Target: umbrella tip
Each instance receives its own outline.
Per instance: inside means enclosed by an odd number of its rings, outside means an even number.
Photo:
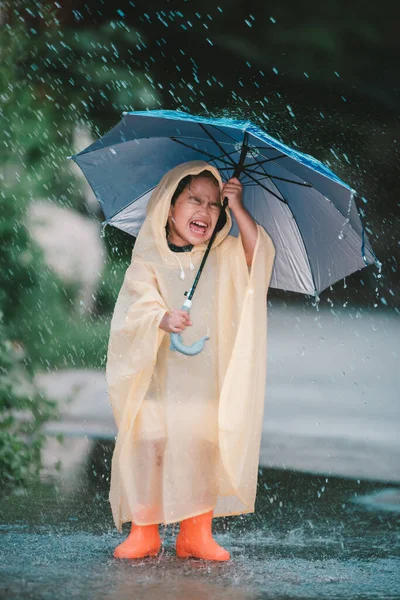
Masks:
[[[107,225],[109,221],[106,218],[101,224],[101,232],[100,237],[103,238],[105,237],[105,228]]]
[[[128,111],[122,111],[122,116],[126,116],[128,113]]]
[[[313,297],[314,295],[314,303],[312,303],[312,306],[315,307],[319,313],[319,309],[320,297],[317,290],[315,288],[314,292]]]
[[[72,160],[72,155],[70,156],[65,157],[70,160],[71,158]]]

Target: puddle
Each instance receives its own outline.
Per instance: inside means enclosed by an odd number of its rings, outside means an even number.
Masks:
[[[6,598],[64,599],[75,598],[124,599],[128,597],[152,599],[156,598],[225,599],[235,600],[308,598],[359,599],[400,598],[400,516],[398,510],[398,487],[373,482],[311,475],[281,470],[264,469],[260,471],[256,514],[215,520],[214,530],[217,540],[231,551],[232,560],[228,563],[209,563],[202,561],[177,559],[173,548],[178,527],[159,528],[165,542],[158,558],[135,561],[118,561],[112,557],[113,548],[124,539],[130,525],[125,525],[122,536],[114,529],[108,501],[108,477],[112,443],[98,442],[85,469],[71,487],[54,478],[43,481],[0,501],[2,545],[0,594]],[[387,508],[397,506],[395,512]]]

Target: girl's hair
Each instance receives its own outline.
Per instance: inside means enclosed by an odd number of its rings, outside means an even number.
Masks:
[[[201,178],[206,178],[213,182],[219,190],[219,183],[215,176],[207,169],[206,169],[196,175],[189,174],[180,180],[176,188],[171,200],[171,205],[174,206],[177,199],[180,195],[190,184],[194,179]],[[225,226],[226,222],[226,212],[224,209],[224,218],[221,226],[216,230],[219,231]],[[168,236],[168,222],[165,228]]]

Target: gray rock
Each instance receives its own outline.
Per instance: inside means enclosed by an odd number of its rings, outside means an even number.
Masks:
[[[26,218],[26,225],[32,237],[43,251],[46,262],[65,283],[78,286],[79,291],[77,298],[76,311],[83,314],[91,312],[94,304],[96,290],[100,282],[106,256],[104,244],[100,234],[100,224],[68,208],[64,208],[44,200],[35,200],[30,203]]]

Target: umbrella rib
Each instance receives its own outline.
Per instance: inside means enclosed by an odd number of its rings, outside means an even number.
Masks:
[[[243,172],[246,172],[250,166],[262,164],[260,163],[265,162],[270,162],[275,160],[279,158],[284,158],[286,155],[282,155],[272,158],[266,158],[262,161],[257,161],[249,164],[244,167]],[[211,124],[210,126],[216,129],[220,132],[224,134],[236,143],[240,142],[234,138],[227,133],[221,130],[215,125]],[[203,125],[200,125],[217,145],[220,147],[219,143],[217,142],[205,128]],[[244,133],[247,141],[248,132],[245,129]],[[259,174],[255,171],[251,171],[257,174]],[[227,153],[226,156],[230,156]],[[254,145],[250,147],[255,147]],[[268,149],[264,147],[263,149]],[[224,150],[220,148],[222,151]],[[295,183],[297,182],[292,182]]]
[[[257,161],[246,165],[246,168],[249,167],[256,165],[260,165],[267,162],[272,162],[280,158],[285,158],[285,155],[281,155],[276,157],[270,158],[265,158],[265,160]]]
[[[235,138],[226,132],[220,129],[220,128],[213,124],[209,124],[209,126],[214,128],[221,133],[222,133],[228,137],[236,143],[239,141],[235,139]]]
[[[261,175],[271,179],[275,179],[289,183],[305,187],[313,187],[311,184],[298,182],[277,176],[270,175],[267,173],[261,173],[257,171],[252,170],[252,173],[254,173],[257,175]]]
[[[192,150],[194,150],[202,153],[209,157],[213,160],[223,160],[223,159],[212,155],[212,154],[204,150],[199,149],[189,145],[174,137],[169,138],[175,142],[184,146]],[[222,156],[226,156],[225,152]]]
[[[184,146],[196,151],[198,151],[206,155],[215,161],[221,161],[225,163],[225,164],[229,164],[228,160],[224,160],[224,158],[228,158],[231,162],[230,163],[231,166],[225,167],[216,167],[220,170],[227,170],[231,169],[236,166],[236,163],[230,158],[230,154],[226,152],[214,138],[205,130],[207,134],[211,139],[218,147],[222,153],[218,158],[214,156],[204,150],[197,149],[182,141],[175,136],[170,138],[171,140],[181,144]],[[202,138],[198,138],[202,141]]]
[[[254,179],[255,183],[250,183],[245,181],[241,181],[243,187],[247,187],[255,185],[261,185],[260,180],[261,179],[267,179],[263,177],[262,178]],[[245,169],[242,173],[243,173],[243,177],[249,176],[248,173],[254,173],[254,171]],[[230,167],[220,167],[218,166],[219,171],[223,171],[232,170],[232,168]],[[263,188],[266,189],[272,193],[268,188]],[[272,180],[271,183],[273,183]]]
[[[222,152],[224,152],[224,150],[221,146],[220,144],[208,130],[200,123],[199,124],[199,125],[217,146],[220,150]],[[231,163],[233,167],[236,167],[235,161],[231,160]],[[230,157],[229,155],[225,153],[225,156],[230,159]]]
[[[316,171],[311,167],[307,165],[305,165],[300,161],[289,155],[285,155],[279,158],[287,158],[301,164],[304,167],[313,171]],[[289,168],[288,168],[284,165],[280,165],[280,166],[291,174],[293,174],[292,173]],[[336,181],[324,174],[322,174],[323,176],[328,178],[330,181],[334,181],[335,183],[339,183]],[[318,191],[313,185],[308,182],[310,186]],[[347,188],[348,190],[348,186],[346,186]],[[342,214],[340,210],[339,212]],[[259,148],[261,147],[256,147]]]
[[[254,165],[258,165],[261,163],[257,162],[255,162],[248,165],[245,165],[243,169],[243,172],[249,171],[255,173],[255,174],[259,174],[258,172],[252,169],[249,169],[249,167]],[[227,170],[231,169],[230,165],[229,167],[218,167],[220,171],[221,170]],[[269,162],[275,159],[268,159],[264,162]],[[225,153],[225,156],[232,156],[229,154]],[[235,153],[237,152],[235,149]],[[216,160],[220,160],[222,159],[218,159]]]
[[[317,189],[311,184],[308,181],[308,187],[315,190],[316,192],[328,200],[332,206],[345,220],[349,216],[345,216],[342,212],[331,199],[324,195]],[[353,225],[352,225],[349,220],[347,223],[352,231],[359,237],[359,236],[358,232],[354,229]],[[283,165],[279,165],[285,170],[290,172],[288,168]],[[290,207],[289,203],[285,200],[283,201],[288,205],[289,209]],[[283,195],[279,188],[275,186],[278,191]],[[285,181],[285,179],[281,178],[280,179],[280,180]],[[263,168],[262,164],[261,166],[260,164],[261,168]],[[362,227],[363,227],[362,221],[361,223]]]
[[[206,151],[201,150],[197,149],[199,148],[195,148],[179,140],[187,139],[190,140],[198,140],[202,142],[206,141],[210,141],[210,140],[203,138],[199,137],[187,136],[173,136],[169,138],[174,141],[182,143],[182,145],[186,145],[188,147],[197,151],[204,152]],[[224,149],[221,149],[223,153],[221,156],[225,156],[228,157],[232,155]],[[220,142],[220,144],[227,144],[232,145],[230,142]],[[234,150],[233,154],[239,151],[235,150]],[[215,143],[218,143],[213,140],[211,140]],[[221,158],[216,159],[221,161]],[[259,164],[257,163],[252,163],[255,164]]]
[[[287,155],[282,154],[275,157],[269,158],[265,158],[263,154],[262,156],[266,159],[261,161],[256,161],[247,165],[246,164],[246,169],[253,166],[261,165],[262,163],[271,162],[276,160],[280,158],[285,158]],[[204,141],[204,138],[197,138],[186,136],[173,136],[172,140],[176,141],[179,139],[199,139],[200,141]],[[225,132],[221,131],[219,128],[214,125],[211,126],[227,136],[236,143],[240,142]],[[230,142],[217,142],[215,139],[211,138],[214,143],[215,143],[220,147],[219,144],[230,144]],[[250,149],[253,148],[268,150],[268,147],[250,146]],[[230,154],[226,152],[223,148],[220,148],[222,152],[223,152],[225,156],[230,156]],[[211,136],[206,129],[207,135]],[[237,152],[237,150],[234,151]]]
[[[310,188],[314,189],[317,193],[321,195],[328,200],[339,214],[341,214],[344,219],[345,219],[349,218],[345,215],[343,213],[330,198],[326,196],[311,184],[308,182]],[[284,165],[280,165],[281,168],[290,173],[291,173],[290,169],[289,169]],[[359,235],[352,225],[351,226],[350,221],[348,224],[355,233],[357,235]],[[291,158],[293,157],[289,157],[287,158]],[[357,209],[357,204],[356,207]]]
[[[253,169],[251,169],[250,170],[249,165],[245,165],[243,168],[244,170],[255,173],[255,174],[259,174],[258,172]],[[229,169],[231,167],[224,167],[225,170]],[[252,163],[253,165],[257,163]]]
[[[266,186],[262,186],[262,187],[276,198],[282,202],[286,204],[287,203],[285,199],[282,194],[280,196],[280,190],[271,182],[277,191],[279,193],[277,193],[273,191],[267,187]],[[262,185],[258,180],[254,179],[255,183],[253,184],[248,183],[246,187],[253,185]]]
[[[186,139],[190,140],[209,141],[208,138],[194,136],[194,135],[189,136],[183,135],[173,135],[175,136],[171,136],[175,139]],[[227,141],[226,142],[222,142],[222,141],[218,143],[222,144],[233,145],[232,143]],[[168,137],[172,137],[170,136],[165,136]]]
[[[245,166],[243,170],[244,173],[248,171],[255,174],[256,175],[260,174],[259,172],[252,169],[248,169],[248,166]],[[221,167],[220,170],[227,170],[231,169],[230,165],[229,167]],[[260,175],[264,175],[263,173]]]
[[[271,184],[274,186],[277,191],[281,196],[286,204],[288,204],[287,201],[284,197],[281,191],[275,183],[270,179]],[[265,171],[264,166],[261,164],[260,166],[263,172],[267,175]]]
[[[277,194],[266,187],[260,182],[253,177],[248,173],[247,172],[248,177],[253,180],[256,184],[260,186],[279,200],[285,204],[287,204],[286,200],[285,199],[278,196]]]
[[[230,155],[225,153],[224,155],[221,155],[217,158],[215,158],[212,160],[224,162],[222,163],[226,164],[230,164],[225,160],[224,160],[226,156],[228,156]],[[217,166],[218,169],[221,170],[225,170],[232,169],[232,166],[229,165],[228,167],[221,167]]]
[[[262,150],[264,149],[265,151],[266,147],[264,146],[258,146],[254,145],[253,147],[257,149]],[[282,156],[287,156],[286,154]],[[273,147],[272,145],[271,147]]]
[[[259,172],[253,170],[249,170],[245,169],[244,171],[243,169],[243,175],[245,176],[249,173],[253,174],[254,175],[260,175]],[[260,177],[257,177],[256,181],[259,182],[263,180],[264,179],[268,179],[270,180],[271,178],[267,176],[263,176],[263,174],[262,173]],[[243,183],[243,185],[246,185],[246,183]]]
[[[262,162],[272,162],[274,159],[284,157],[282,156],[272,158],[270,159],[266,159],[265,161],[255,162],[245,166],[243,170],[244,176],[248,172],[254,173],[256,175],[260,175],[266,178],[272,178],[281,179],[290,183],[301,185],[308,187],[312,187],[311,184],[305,184],[285,179],[270,175],[264,172],[262,173],[253,169],[249,169],[249,167],[254,165],[258,165],[262,166]],[[231,170],[232,166],[225,167],[221,167],[217,166],[220,171]],[[231,156],[226,153],[217,158],[213,158],[213,160],[223,160],[221,156]],[[210,156],[212,156],[201,149],[200,151]],[[188,144],[182,144],[190,148],[191,148]],[[178,140],[173,139],[177,142]]]
[[[272,179],[273,178],[278,180],[296,184],[305,187],[314,187],[308,182],[304,183],[294,182],[290,180],[276,176],[270,176],[265,170],[263,164],[260,164],[260,166],[262,170],[265,175],[266,176]],[[275,186],[278,190],[281,193],[277,186]]]
[[[308,251],[305,242],[305,240],[301,231],[293,214],[293,212],[289,204],[283,195],[281,191],[275,184],[272,180],[271,183],[277,190],[281,195],[283,199],[279,198],[288,208],[295,221],[300,237],[302,241],[306,256],[313,285],[316,292],[316,288],[314,275],[310,260],[309,259]],[[259,166],[264,170],[263,164]],[[276,197],[278,196],[274,193],[270,192]],[[312,187],[310,184],[308,187]]]
[[[252,170],[249,170],[248,171],[246,167],[242,172],[244,177],[246,176],[247,172],[252,173],[258,174]],[[225,171],[232,170],[232,167],[228,166],[230,167],[219,167],[217,168],[221,171]],[[245,183],[241,184],[244,185],[248,185]]]

